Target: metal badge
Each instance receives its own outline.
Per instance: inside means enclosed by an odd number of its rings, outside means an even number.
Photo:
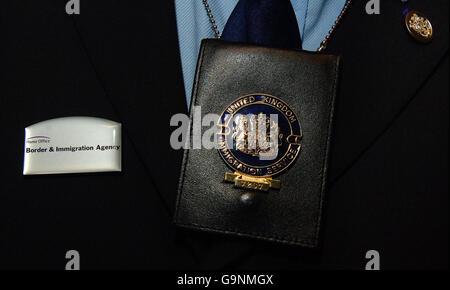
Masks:
[[[280,189],[281,181],[273,179],[273,176],[279,175],[292,165],[300,152],[302,135],[300,123],[294,111],[282,100],[274,96],[263,94],[250,94],[239,98],[225,108],[218,122],[219,130],[218,135],[219,153],[225,162],[234,172],[225,173],[225,181],[234,183],[235,187],[254,190],[267,191],[271,188]]]
[[[429,19],[423,14],[417,11],[413,10],[407,13],[405,17],[405,24],[408,31],[410,35],[420,42],[427,43],[431,41],[433,37],[433,28],[431,23]]]

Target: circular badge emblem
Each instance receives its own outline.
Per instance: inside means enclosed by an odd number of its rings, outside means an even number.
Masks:
[[[219,153],[229,167],[241,174],[256,177],[270,177],[278,174],[285,170],[294,162],[300,151],[301,146],[302,132],[299,120],[294,112],[282,99],[266,94],[250,94],[239,98],[225,108],[218,122],[219,129],[218,136]]]

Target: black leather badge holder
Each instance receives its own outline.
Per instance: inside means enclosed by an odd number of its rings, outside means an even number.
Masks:
[[[196,73],[191,106],[191,124],[195,123],[194,116],[201,105],[201,116],[217,114],[217,147],[213,149],[186,149],[184,154],[174,221],[179,226],[200,230],[237,235],[309,247],[317,247],[326,179],[329,148],[339,64],[339,56],[279,49],[207,39],[202,42]],[[189,133],[191,143],[196,129],[191,128]],[[203,127],[204,132],[211,127]]]

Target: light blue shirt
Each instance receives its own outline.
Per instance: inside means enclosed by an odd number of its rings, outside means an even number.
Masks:
[[[200,46],[201,40],[205,38],[214,38],[215,36],[205,9],[202,0],[175,0],[178,34],[183,75],[187,102],[189,107],[197,59]],[[291,0],[296,16],[302,40],[302,46],[304,50],[316,51],[326,36],[344,7],[347,0]],[[220,32],[222,32],[228,19],[239,0],[208,0],[211,9],[217,25]]]

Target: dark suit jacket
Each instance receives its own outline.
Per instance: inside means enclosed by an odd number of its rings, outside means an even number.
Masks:
[[[398,1],[381,1],[381,15],[366,15],[364,8],[367,1],[354,1],[329,43],[326,52],[343,55],[343,66],[338,97],[328,190],[322,225],[321,244],[317,251],[248,239],[178,229],[172,223],[182,152],[172,150],[169,143],[171,115],[187,111],[181,68],[173,1],[81,0],[81,15],[70,16],[65,13],[65,0],[5,0],[0,3],[1,70],[0,93],[1,154],[0,213],[0,269],[64,269],[66,251],[73,249],[80,251],[82,269],[282,269],[323,268],[364,269],[366,251],[374,249],[380,252],[382,269],[448,268],[448,185],[448,0],[425,1],[411,0],[407,4],[430,17],[436,33],[433,41],[426,45],[416,42],[405,30],[402,14],[405,5]],[[81,115],[107,118],[123,123],[123,173],[22,176],[24,128],[34,123],[56,117]]]

